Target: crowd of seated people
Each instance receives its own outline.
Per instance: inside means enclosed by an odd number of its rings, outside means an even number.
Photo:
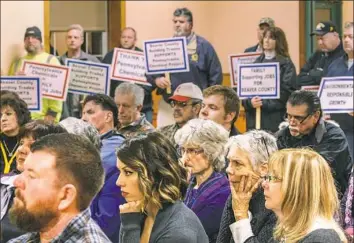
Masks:
[[[353,22],[345,23],[342,40],[334,23],[325,21],[318,24],[314,32],[319,47],[297,74],[289,53],[285,32],[270,18],[261,18],[258,29],[259,43],[245,51],[262,53],[254,63],[280,63],[280,99],[264,100],[257,96],[241,101],[233,88],[221,85],[222,73],[220,61],[211,43],[193,31],[193,16],[190,10],[181,7],[173,13],[175,37],[186,36],[190,68],[190,72],[173,74],[168,78],[163,75],[146,75],[152,87],[125,82],[112,82],[110,94],[70,95],[65,103],[44,98],[42,112],[31,112],[24,100],[16,92],[1,90],[0,114],[0,150],[1,226],[0,242],[83,242],[144,243],[185,242],[206,243],[255,242],[352,243],[354,231],[353,126],[354,112],[324,116],[320,100],[315,93],[300,88],[309,85],[319,85],[322,77],[353,76]],[[71,25],[67,32],[68,51],[59,60],[43,51],[41,31],[36,27],[26,29],[24,44],[28,54],[11,65],[9,75],[24,75],[20,69],[21,63],[26,60],[65,65],[65,58],[99,62],[93,56],[80,51],[83,28],[79,25]],[[121,48],[142,51],[136,47],[136,31],[130,27],[122,30]],[[157,127],[152,126],[152,103],[151,92],[155,90],[164,98],[160,101]],[[246,131],[242,133],[233,125],[239,116],[241,103],[245,109]],[[259,129],[255,129],[256,111],[260,107],[262,118]],[[103,60],[110,65],[113,55],[110,51]]]

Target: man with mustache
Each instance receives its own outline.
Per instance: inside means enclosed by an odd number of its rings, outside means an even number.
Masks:
[[[177,130],[184,126],[188,121],[192,119],[197,118],[201,108],[201,103],[203,99],[202,92],[198,86],[192,83],[183,83],[177,87],[172,97],[169,98],[171,106],[173,110],[173,115],[175,122],[175,124],[165,126],[160,128],[159,131],[164,135],[176,146],[176,143],[174,137]]]
[[[334,179],[337,181],[339,197],[341,198],[348,186],[348,182],[352,166],[353,166],[353,161],[350,155],[348,143],[344,133],[342,129],[330,122],[323,120],[320,100],[317,95],[310,91],[300,90],[293,92],[289,98],[286,107],[287,111],[285,119],[289,121],[289,125],[277,132],[277,143],[279,149],[288,148],[293,148],[310,147],[324,157],[332,168]]]
[[[10,67],[8,74],[9,76],[20,75],[25,75],[23,71],[20,70],[25,60],[56,65],[60,65],[59,60],[54,56],[47,53],[43,50],[42,39],[42,35],[41,31],[37,26],[33,26],[26,29],[24,37],[24,46],[27,53],[25,56],[18,59],[13,62]],[[43,119],[51,123],[54,122],[59,122],[61,116],[62,110],[62,101],[54,100],[47,98],[42,98],[42,110],[39,112],[32,112],[31,115],[32,119]]]
[[[177,87],[182,83],[191,82],[198,86],[202,90],[213,85],[222,84],[222,67],[216,52],[210,42],[193,31],[193,16],[191,11],[186,8],[177,8],[173,14],[173,19],[174,37],[186,37],[187,43],[187,48],[190,71],[186,72],[172,73],[169,79],[161,75],[148,76],[149,83],[150,82],[158,87],[157,94],[164,96],[160,101],[159,106],[157,120],[157,126],[160,127],[172,124],[173,122],[172,111],[168,104],[169,100],[168,99]],[[170,88],[172,92],[166,92]]]
[[[16,189],[14,203],[9,212],[10,220],[20,228],[28,233],[10,241],[11,243],[24,242],[84,242],[101,243],[110,241],[93,220],[91,220],[89,206],[91,201],[98,192],[102,186],[104,177],[104,171],[98,151],[90,141],[78,135],[70,134],[52,134],[43,137],[32,144],[30,153],[26,159],[24,166],[24,172],[17,177],[14,182]]]

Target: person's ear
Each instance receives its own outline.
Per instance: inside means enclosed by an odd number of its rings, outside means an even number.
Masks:
[[[78,194],[75,186],[71,184],[66,184],[66,185],[62,187],[58,194],[58,198],[59,202],[58,207],[58,211],[63,211],[67,209],[73,205],[77,199],[77,194]]]
[[[236,112],[231,112],[227,114],[225,118],[225,122],[230,123],[231,123],[234,118],[235,118],[236,114]]]
[[[314,115],[312,116],[314,117],[313,124],[316,124],[320,118],[321,111],[320,113],[320,111],[316,111]]]
[[[137,105],[137,111],[140,112],[141,112],[141,111],[143,107],[143,105]]]

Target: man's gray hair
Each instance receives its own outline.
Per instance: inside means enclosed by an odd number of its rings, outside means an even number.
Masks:
[[[141,87],[135,84],[126,82],[124,82],[122,83],[116,87],[115,92],[115,96],[122,95],[128,95],[132,94],[134,96],[135,104],[136,106],[141,105],[142,107],[144,100],[144,89]]]
[[[226,149],[227,153],[232,149],[236,149],[237,148],[245,152],[250,160],[254,169],[258,168],[262,163],[268,163],[269,158],[272,154],[278,150],[277,146],[276,139],[273,135],[262,130],[252,130],[243,134],[230,137],[226,145]]]
[[[99,133],[96,128],[92,125],[80,119],[73,117],[69,117],[65,119],[61,121],[60,120],[60,125],[64,127],[68,132],[73,134],[80,135],[86,138],[87,138],[99,151],[101,146],[101,142]]]
[[[190,24],[193,24],[193,16],[191,11],[187,8],[177,8],[174,12],[173,16],[174,15],[176,17],[185,16],[187,20]]]
[[[203,152],[207,157],[210,163],[213,167],[215,171],[220,172],[225,166],[225,146],[227,142],[229,134],[227,130],[222,126],[210,120],[206,120],[197,118],[190,120],[181,128],[177,131],[174,138],[176,143],[180,146],[195,146],[203,149]]]
[[[67,30],[67,32],[68,32],[74,29],[75,30],[77,30],[81,32],[80,36],[83,38],[84,36],[84,31],[83,27],[79,24],[73,24],[69,26]]]

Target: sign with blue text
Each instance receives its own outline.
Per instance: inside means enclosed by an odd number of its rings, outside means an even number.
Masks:
[[[353,76],[347,76],[343,77],[334,77],[322,78],[319,90],[318,91],[318,96],[321,102],[322,111],[326,113],[344,113],[353,112]]]
[[[8,76],[1,76],[0,83],[0,87],[1,91],[6,90],[14,92],[19,95],[20,98],[25,101],[30,111],[41,111],[42,105],[42,97],[40,79],[39,77],[16,76],[6,77]]]
[[[251,98],[257,96],[263,99],[280,99],[280,78],[279,63],[256,63],[254,64],[239,64],[238,66],[237,91],[240,99],[244,99]]]
[[[189,72],[189,62],[186,41],[186,37],[173,37],[175,38],[160,39],[145,41],[144,42],[145,65],[147,74],[157,74],[166,73]]]
[[[73,59],[66,59],[66,64],[70,69],[69,87],[68,92],[73,93],[86,95],[91,94],[99,93],[109,95],[110,81],[110,65],[101,63],[90,62]]]

